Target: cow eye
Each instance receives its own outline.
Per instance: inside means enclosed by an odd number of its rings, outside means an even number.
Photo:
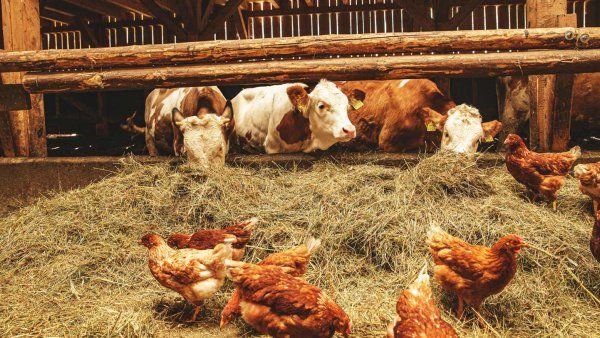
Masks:
[[[321,110],[325,108],[325,104],[321,102],[319,102],[317,107]]]

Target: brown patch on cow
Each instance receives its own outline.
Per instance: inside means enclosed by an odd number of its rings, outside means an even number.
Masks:
[[[303,86],[299,85],[295,85],[288,87],[286,91],[289,98],[294,107],[298,108],[300,111],[304,112],[307,107],[309,103],[309,97],[307,92]]]
[[[193,87],[185,95],[182,101],[180,110],[185,117],[194,116],[200,117],[206,114],[213,114],[220,115],[222,114],[226,104],[226,100],[216,91],[208,87]]]
[[[276,129],[279,133],[281,139],[288,144],[292,144],[307,140],[311,134],[309,120],[302,115],[298,110],[294,110],[285,114]]]
[[[439,145],[440,132],[427,132],[421,113],[422,109],[427,107],[441,114],[446,114],[448,110],[454,107],[455,103],[443,95],[433,81],[422,79],[413,79],[402,84],[402,80],[374,81],[349,81],[337,84],[344,93],[350,93],[354,90],[359,90],[367,94],[363,102],[364,106],[357,110],[352,109],[348,111],[348,116],[357,129],[356,141],[368,145],[375,145],[384,151],[397,152],[422,149],[430,138]]]

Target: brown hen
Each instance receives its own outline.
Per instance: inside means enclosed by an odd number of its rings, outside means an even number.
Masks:
[[[387,338],[423,338],[432,337],[447,338],[458,338],[458,335],[452,326],[442,319],[440,311],[435,304],[430,286],[430,280],[427,271],[427,265],[421,271],[417,279],[405,290],[401,294],[397,302],[396,307],[397,316],[394,323],[389,326]]]
[[[226,261],[228,269],[228,275],[240,290],[240,306],[242,317],[248,324],[261,333],[277,337],[302,338],[325,338],[332,337],[336,331],[346,337],[350,334],[351,328],[350,320],[342,308],[338,305],[320,289],[299,278],[284,273],[281,268],[273,266],[263,266],[235,261]]]
[[[594,209],[594,213],[598,212],[600,200],[600,162],[595,163],[581,164],[574,167],[574,174],[576,178],[580,181],[580,191],[584,194],[588,195],[592,200]]]
[[[458,296],[458,306],[457,313],[459,318],[463,317],[464,303],[472,307],[478,312],[484,299],[502,291],[515,275],[517,267],[516,260],[517,255],[522,248],[528,246],[521,237],[512,234],[502,237],[490,248],[477,245],[472,245],[460,239],[450,235],[437,226],[433,226],[428,234],[427,244],[435,262],[434,271],[434,276],[446,290],[453,292]]]
[[[506,165],[508,170],[515,179],[520,183],[526,186],[536,197],[541,196],[553,203],[553,209],[556,210],[557,191],[563,186],[565,177],[569,172],[574,163],[581,155],[581,149],[577,146],[571,148],[568,152],[558,153],[537,153],[529,150],[521,138],[517,135],[513,134],[509,134],[504,143],[507,148],[506,159]]]
[[[305,244],[280,252],[271,254],[256,265],[263,266],[275,266],[281,268],[284,272],[296,277],[300,277],[306,272],[311,255],[315,252],[322,242],[314,238],[310,238]],[[226,325],[235,318],[241,315],[240,308],[240,291],[236,288],[228,302],[225,306],[221,314],[220,326],[222,327]]]
[[[148,263],[151,273],[161,285],[177,292],[190,303],[197,306],[191,320],[195,320],[204,301],[212,296],[220,289],[224,282],[226,272],[224,263],[226,259],[231,259],[232,253],[231,243],[223,244],[218,244],[212,249],[205,250],[185,249],[177,250],[168,246],[162,237],[156,234],[146,234],[139,243],[149,248]]]
[[[191,235],[187,234],[177,233],[173,234],[169,237],[167,242],[169,246],[180,249],[187,248],[201,250],[212,249],[218,244],[223,242],[226,238],[233,238],[233,260],[240,260],[243,256],[245,251],[245,247],[251,237],[253,229],[258,221],[258,218],[252,218],[243,222],[226,227],[222,229],[206,229],[200,230]]]

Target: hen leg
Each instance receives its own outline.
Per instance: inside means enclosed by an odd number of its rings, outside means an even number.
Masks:
[[[193,314],[191,318],[188,322],[195,322],[198,314],[201,312],[201,306],[203,305],[195,305],[195,309]]]
[[[457,315],[459,320],[461,320],[463,316],[464,312],[464,303],[462,297],[458,296],[458,300]]]
[[[553,211],[557,211],[557,200],[555,200],[552,202],[553,210]]]

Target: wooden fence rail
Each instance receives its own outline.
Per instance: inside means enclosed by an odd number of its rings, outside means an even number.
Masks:
[[[141,88],[198,86],[203,85],[246,85],[300,81],[313,82],[325,77],[331,80],[396,79],[433,77],[437,76],[452,77],[487,77],[517,75],[592,72],[600,70],[600,48],[590,50],[557,50],[502,53],[397,56],[303,60],[268,61],[168,67],[117,69],[93,71],[46,73],[27,73],[22,81],[26,90],[32,93],[57,93],[77,91],[118,90]]]
[[[153,66],[233,61],[238,60],[267,59],[289,57],[299,57],[312,58],[326,56],[336,56],[413,53],[433,53],[466,52],[488,50],[510,50],[594,48],[600,48],[600,28],[546,28],[525,30],[459,31],[378,34],[311,36],[279,39],[212,41],[157,45],[141,45],[121,47],[72,50],[57,50],[6,52],[0,53],[0,72],[23,71],[43,71]]]

